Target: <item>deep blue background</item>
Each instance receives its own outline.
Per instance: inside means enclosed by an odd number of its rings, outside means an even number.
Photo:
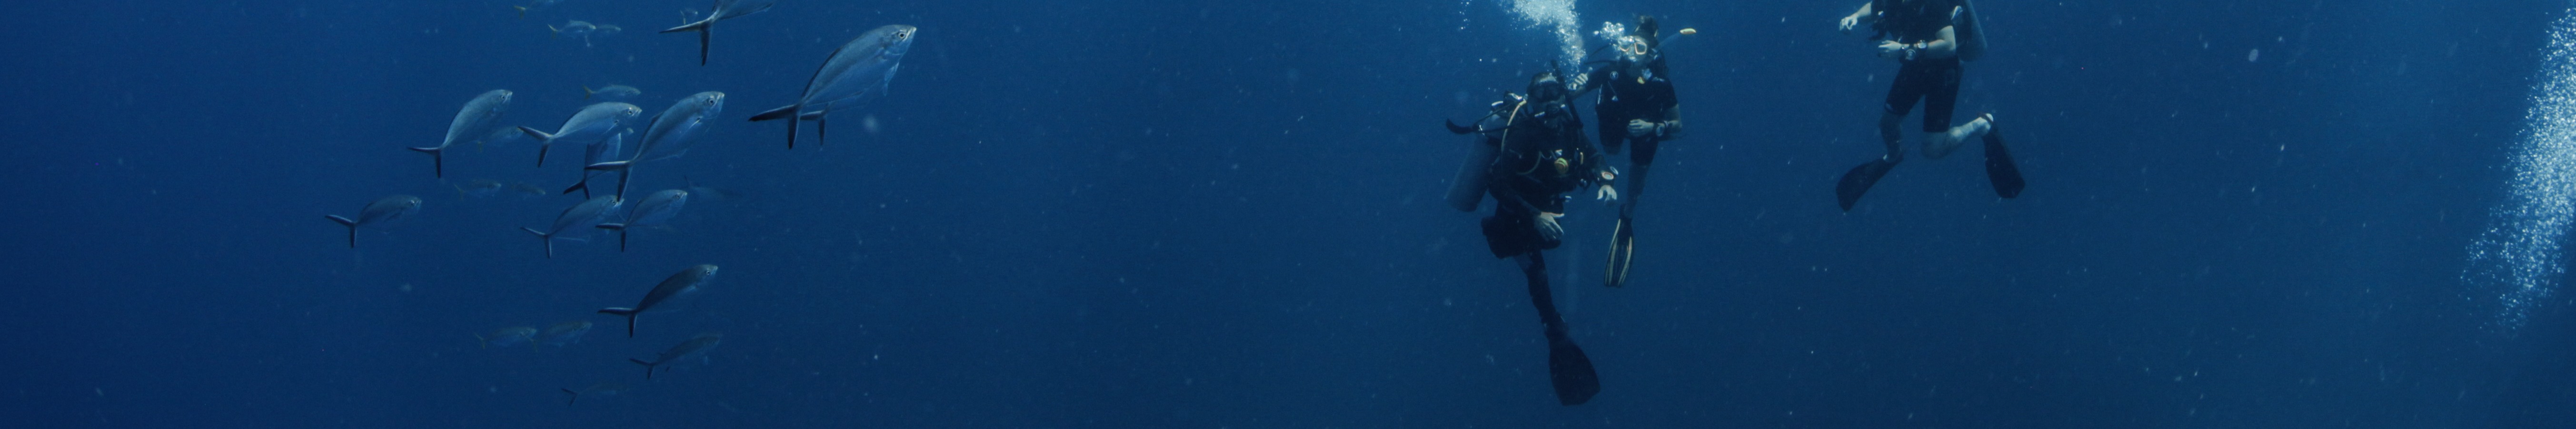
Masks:
[[[1834,209],[1829,187],[1843,170],[1878,153],[1871,125],[1892,66],[1831,25],[1857,1],[1596,1],[1581,3],[1587,27],[1645,12],[1702,32],[1667,46],[1694,134],[1667,147],[1642,210],[1634,285],[1595,287],[1607,212],[1586,204],[1568,221],[1575,238],[1555,255],[1564,306],[1606,387],[1592,405],[1556,407],[1545,385],[1543,348],[1516,271],[1485,253],[1471,216],[1438,203],[1462,145],[1433,122],[1470,117],[1557,52],[1549,39],[1489,1],[1128,2],[787,0],[771,12],[719,24],[711,65],[694,65],[692,37],[654,34],[697,0],[569,0],[518,19],[503,0],[423,2],[33,2],[15,5],[0,48],[0,168],[14,191],[0,219],[7,300],[0,300],[0,419],[20,427],[2531,427],[2576,420],[2576,349],[2564,291],[2519,329],[2499,329],[2491,290],[2459,281],[2463,251],[2497,203],[2557,2],[1981,2],[1993,53],[1970,66],[1962,112],[1997,111],[2033,184],[2017,201],[1990,197],[1974,154],[1905,164],[1848,215]],[[639,231],[633,252],[567,242],[553,260],[516,227],[542,225],[574,198],[461,197],[450,187],[478,178],[564,186],[571,168],[529,169],[527,142],[456,152],[442,182],[408,146],[433,146],[460,102],[491,88],[518,91],[506,123],[550,128],[581,104],[579,86],[637,85],[648,113],[697,90],[731,93],[725,119],[695,153],[636,176],[644,192],[694,182],[744,195],[694,203],[673,230]],[[890,97],[864,112],[836,113],[833,143],[784,149],[781,125],[740,120],[793,99],[822,56],[861,31],[896,22],[923,29]],[[697,262],[723,265],[718,280],[676,312],[648,314],[634,340],[594,308],[627,304],[665,275]],[[319,218],[395,192],[425,197],[420,215],[344,249],[340,229]],[[583,345],[542,351],[477,348],[471,333],[566,320],[602,323]],[[728,335],[709,360],[645,382],[629,363],[702,331]],[[589,49],[543,29],[570,18],[624,26]],[[635,391],[565,407],[556,387],[633,383]]]

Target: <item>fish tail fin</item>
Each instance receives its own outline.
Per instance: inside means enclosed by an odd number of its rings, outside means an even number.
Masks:
[[[701,66],[704,66],[708,61],[709,53],[711,42],[711,25],[700,26],[699,33],[699,37],[701,45]],[[709,25],[713,22],[709,20]]]
[[[650,379],[657,368],[658,364],[653,362],[649,362],[638,359],[629,358],[629,361],[646,367],[647,380]]]
[[[513,6],[517,11],[519,18],[524,19],[526,14],[530,9],[528,6]]]
[[[608,161],[589,165],[584,168],[588,170],[615,171],[620,175],[616,194],[622,201],[624,192],[631,176],[631,167],[634,161]]]
[[[550,38],[558,38],[560,35],[561,29],[556,27],[549,24],[547,27],[550,31]]]
[[[434,177],[443,177],[443,151],[444,147],[412,147],[408,150],[425,153],[433,156],[434,166]]]
[[[587,182],[588,177],[586,175],[582,180],[571,186],[563,190],[560,194],[569,194],[575,191],[583,191],[585,194],[585,199],[587,199],[587,193],[588,189]]]
[[[357,225],[355,221],[336,215],[326,215],[326,218],[331,220],[347,228],[348,230],[348,243],[351,248],[355,248],[355,232]]]
[[[597,313],[617,315],[628,318],[629,335],[631,339],[634,336],[638,311],[633,309],[625,308],[605,308],[597,311]]]
[[[525,126],[520,126],[516,128],[528,136],[544,141],[555,139],[555,135]],[[588,90],[585,86],[586,92]]]
[[[586,101],[592,98],[598,91],[593,90],[585,85],[581,87],[584,92],[583,100]]]
[[[558,389],[568,394],[567,406],[576,403],[580,392],[567,388],[560,388]]]
[[[546,254],[549,259],[552,256],[551,239],[551,234],[535,230],[531,228],[521,227],[522,230],[535,235],[543,241]]]
[[[474,334],[480,344],[478,348],[484,348],[488,349],[489,345],[489,338],[485,337],[480,334]]]
[[[615,230],[619,232],[620,238],[620,251],[623,252],[627,249],[627,242],[628,230],[625,224],[621,223],[602,223],[594,226],[597,228]]]
[[[792,117],[799,111],[800,105],[788,105],[759,113],[751,117],[749,120],[755,122],[772,120]]]
[[[824,116],[817,116],[813,119],[817,121],[817,143],[822,144],[827,142],[827,128]]]
[[[781,119],[789,119],[789,132],[788,148],[793,149],[797,139],[798,127],[797,123],[799,119],[797,115],[800,105],[790,105],[759,113],[749,119],[754,122]]]

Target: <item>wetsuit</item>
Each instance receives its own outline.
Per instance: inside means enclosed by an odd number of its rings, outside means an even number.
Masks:
[[[1547,238],[1537,229],[1534,218],[1539,212],[1564,213],[1568,198],[1563,195],[1599,179],[1600,157],[1581,133],[1582,122],[1568,105],[1559,102],[1531,103],[1513,118],[1509,127],[1488,133],[1488,141],[1501,146],[1494,162],[1488,166],[1489,190],[1497,201],[1495,215],[1484,220],[1483,230],[1496,257],[1507,258],[1555,248],[1562,244],[1561,238]],[[1561,158],[1568,163],[1562,175],[1553,163]]]
[[[1890,116],[1901,117],[1910,113],[1914,104],[1919,100],[1925,105],[1924,132],[1945,132],[1949,130],[1960,83],[1961,59],[1955,56],[1941,58],[1904,58],[1885,101],[1884,112]],[[1878,15],[1877,28],[1885,39],[1905,44],[1926,43],[1939,40],[1940,29],[1954,26],[1961,5],[1952,0],[1873,0],[1871,7]],[[1892,145],[1903,138],[1895,126],[1884,126],[1881,130],[1883,138]]]
[[[1660,142],[1679,132],[1674,112],[1678,107],[1677,95],[1662,58],[1656,57],[1643,66],[1643,75],[1631,73],[1629,64],[1616,64],[1593,71],[1586,79],[1601,90],[1594,109],[1599,122],[1598,132],[1601,144],[1608,153],[1618,153],[1624,144],[1633,147],[1628,175],[1628,201],[1622,204],[1621,215],[1626,216],[1632,211],[1634,199],[1642,192],[1644,176],[1655,156]],[[1668,125],[1655,132],[1641,136],[1630,136],[1626,127],[1630,120],[1641,120]]]
[[[1506,128],[1486,131],[1486,143],[1500,146],[1487,168],[1488,191],[1497,201],[1494,215],[1483,219],[1481,227],[1493,254],[1499,258],[1518,258],[1527,281],[1527,290],[1543,326],[1548,345],[1551,383],[1562,405],[1577,405],[1587,402],[1601,389],[1590,361],[1570,337],[1570,329],[1554,306],[1542,251],[1560,246],[1563,241],[1540,230],[1535,219],[1541,213],[1564,213],[1568,200],[1564,193],[1602,182],[1599,155],[1581,131],[1582,124],[1562,91],[1550,91],[1553,95],[1536,95],[1511,113]]]

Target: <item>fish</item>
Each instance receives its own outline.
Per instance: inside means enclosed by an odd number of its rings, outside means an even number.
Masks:
[[[582,395],[587,394],[595,396],[612,396],[630,389],[630,387],[624,384],[611,382],[602,382],[577,390],[566,388],[559,389],[570,395],[566,404],[571,405]]]
[[[326,218],[348,228],[348,243],[350,248],[355,248],[356,229],[361,226],[387,223],[406,217],[417,212],[423,201],[419,197],[407,195],[390,195],[371,202],[363,206],[356,220],[336,215],[326,215]]]
[[[506,113],[514,95],[510,90],[498,89],[483,93],[468,102],[452,120],[444,140],[437,147],[411,147],[407,149],[433,155],[435,177],[443,177],[443,151],[457,143],[460,138],[474,138],[486,136],[500,116]]]
[[[742,193],[736,191],[699,184],[684,174],[684,181],[687,185],[683,188],[694,198],[720,201],[744,197]]]
[[[473,197],[477,198],[492,196],[508,185],[502,181],[486,179],[479,179],[460,186],[453,186],[458,192],[461,197]]]
[[[513,191],[525,194],[528,196],[542,196],[552,194],[545,189],[537,187],[526,183],[514,182],[509,185],[509,189]]]
[[[595,97],[607,100],[620,100],[642,94],[640,89],[625,85],[612,84],[601,87],[595,90],[586,86],[583,87],[585,101]]]
[[[541,231],[531,228],[522,227],[523,230],[538,236],[544,243],[547,257],[552,258],[552,240],[568,231],[584,230],[602,221],[608,216],[613,215],[622,202],[614,196],[599,196],[587,200],[563,211],[553,223],[549,231]]]
[[[548,327],[539,334],[537,338],[547,345],[562,347],[580,342],[581,338],[595,325],[589,321],[569,321],[555,324]]]
[[[623,140],[626,133],[619,133],[610,135],[607,139],[591,143],[585,148],[584,167],[615,159],[620,155]],[[592,197],[589,192],[588,181],[599,174],[604,174],[599,171],[585,168],[582,178],[573,185],[563,190],[562,194],[568,194],[577,190],[584,192],[584,198]]]
[[[798,121],[812,119],[817,122],[818,143],[824,139],[824,116],[835,109],[853,107],[884,94],[914,39],[917,29],[908,25],[886,25],[870,31],[846,43],[831,54],[806,85],[803,95],[797,103],[763,112],[750,118],[754,122],[790,118],[789,148],[793,149],[797,136]]]
[[[621,307],[603,308],[597,313],[623,316],[628,319],[629,333],[630,338],[634,337],[637,315],[677,295],[694,290],[717,272],[718,266],[710,264],[701,264],[689,268],[668,277],[649,291],[637,305],[630,308]]]
[[[614,132],[620,124],[641,114],[643,110],[631,104],[619,102],[602,102],[583,107],[561,124],[556,132],[548,133],[526,126],[516,127],[519,131],[538,140],[540,148],[537,163],[541,168],[552,143],[559,140],[575,142],[595,142]]]
[[[603,36],[614,35],[622,32],[622,28],[616,25],[604,24],[595,25],[594,34]]]
[[[495,346],[504,347],[511,347],[524,342],[530,344],[532,350],[536,350],[534,339],[539,330],[532,327],[521,326],[498,329],[488,334],[479,334],[475,336],[482,342],[482,348],[490,348]]]
[[[659,31],[663,33],[686,32],[698,32],[701,46],[701,66],[706,64],[708,56],[712,25],[718,21],[751,15],[768,10],[776,4],[773,0],[747,6],[741,5],[735,0],[715,0],[714,5],[706,18],[676,27]]]
[[[549,25],[547,26],[552,32],[551,37],[560,37],[566,35],[581,37],[585,43],[586,47],[592,46],[588,37],[592,33],[597,30],[597,26],[589,22],[577,20],[572,20],[560,27]]]
[[[518,12],[519,18],[524,19],[526,14],[532,10],[545,8],[561,2],[563,0],[534,0],[529,5],[521,6],[513,6]]]
[[[656,225],[666,222],[684,207],[690,195],[686,190],[670,189],[653,193],[633,207],[623,222],[597,224],[597,228],[619,231],[621,252],[625,250],[628,236],[632,227]]]
[[[656,368],[690,357],[701,357],[708,350],[720,344],[723,335],[715,333],[708,333],[698,335],[663,352],[651,361],[629,358],[631,362],[646,366],[648,381]]]
[[[632,169],[635,164],[677,157],[686,153],[704,134],[708,125],[721,113],[725,94],[717,91],[708,91],[691,95],[662,112],[647,126],[638,148],[630,158],[620,161],[612,161],[590,164],[585,169],[621,172],[617,195],[622,197],[632,176]]]

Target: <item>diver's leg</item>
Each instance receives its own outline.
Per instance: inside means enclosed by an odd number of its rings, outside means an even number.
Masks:
[[[1937,159],[1945,157],[1968,139],[1977,137],[1983,133],[1986,126],[1975,121],[1955,127],[1951,125],[1960,83],[1960,67],[1954,64],[1943,66],[1927,66],[1925,79],[1928,86],[1923,102],[1926,115],[1923,129],[1928,135],[1923,150],[1927,157]]]
[[[1552,386],[1562,405],[1578,405],[1586,402],[1600,391],[1598,378],[1588,357],[1571,339],[1566,325],[1553,305],[1542,253],[1533,251],[1515,259],[1522,264],[1534,306],[1539,312],[1549,350],[1549,369]]]
[[[1525,274],[1533,306],[1537,309],[1540,320],[1551,335],[1562,334],[1566,331],[1561,315],[1554,306],[1544,259],[1541,253],[1534,251],[1515,258]]]
[[[1836,189],[1838,203],[1844,211],[1849,211],[1874,184],[1903,159],[1901,122],[1916,101],[1922,98],[1925,92],[1919,76],[1923,72],[1917,64],[1908,63],[1901,67],[1891,86],[1879,123],[1879,129],[1886,151],[1882,158],[1858,165],[1847,171],[1838,182]]]
[[[1883,159],[1891,161],[1901,161],[1904,153],[1901,146],[1903,137],[1901,127],[1901,123],[1906,115],[1902,109],[1892,107],[1884,111],[1879,123],[1879,131],[1886,151]],[[1913,101],[1909,100],[1909,104]]]

